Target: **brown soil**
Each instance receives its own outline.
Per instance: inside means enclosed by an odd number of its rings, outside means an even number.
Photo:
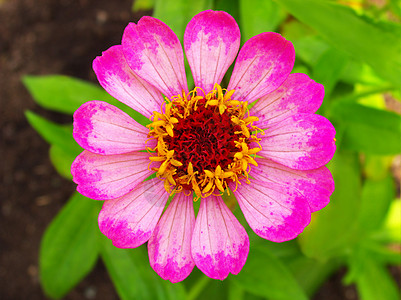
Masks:
[[[75,189],[74,184],[60,177],[53,168],[48,157],[48,145],[29,125],[23,115],[24,110],[30,109],[57,122],[71,122],[71,117],[46,111],[35,104],[21,82],[21,76],[28,74],[65,74],[97,82],[91,67],[92,59],[109,47],[119,43],[124,28],[129,21],[137,21],[142,14],[131,14],[132,0],[0,0],[0,126],[1,140],[0,155],[1,159],[0,218],[0,298],[5,300],[44,299],[38,276],[38,251],[42,234],[47,226]],[[118,299],[104,266],[99,262],[94,271],[64,299]],[[316,296],[315,300],[323,299],[327,300],[356,299],[355,290],[342,288],[340,275],[335,275]]]

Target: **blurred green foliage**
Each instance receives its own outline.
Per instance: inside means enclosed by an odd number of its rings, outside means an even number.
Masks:
[[[251,37],[264,31],[278,31],[294,43],[297,57],[294,71],[303,72],[325,85],[326,96],[319,113],[329,118],[337,129],[337,151],[329,166],[335,180],[336,188],[329,205],[321,211],[314,213],[312,223],[297,240],[276,244],[261,239],[250,231],[251,249],[247,263],[241,273],[222,282],[212,280],[196,270],[182,283],[172,284],[159,278],[150,267],[144,246],[134,250],[116,249],[98,230],[96,220],[101,204],[75,193],[49,226],[43,238],[40,253],[40,275],[44,291],[50,298],[61,298],[91,271],[99,257],[102,259],[121,299],[228,299],[232,300],[251,299],[293,300],[310,298],[330,275],[341,267],[346,267],[348,271],[343,284],[355,283],[361,300],[400,300],[400,293],[388,270],[389,265],[401,265],[401,200],[396,199],[396,184],[391,171],[392,158],[401,153],[401,115],[387,110],[383,94],[391,95],[395,101],[400,101],[401,76],[401,0],[388,0],[382,8],[365,1],[350,1],[348,7],[346,1],[302,0],[201,0],[194,2],[182,0],[136,0],[133,6],[134,11],[153,9],[154,16],[166,22],[177,34],[181,41],[187,23],[197,13],[206,9],[224,10],[233,15],[239,24],[244,42]],[[142,124],[146,125],[148,120],[108,95],[102,88],[74,78],[58,76],[26,76],[23,81],[37,103],[45,108],[70,115],[84,102],[95,99],[106,101],[121,108]],[[72,126],[55,124],[29,111],[25,113],[29,122],[50,145],[50,159],[59,173],[71,181],[70,164],[82,150],[72,138]],[[236,210],[239,219],[243,221],[243,216]]]

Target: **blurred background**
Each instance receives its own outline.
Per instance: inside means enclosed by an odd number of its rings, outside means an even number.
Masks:
[[[0,155],[1,159],[0,214],[0,299],[46,299],[39,282],[38,259],[41,238],[47,226],[62,207],[75,189],[75,184],[59,175],[55,170],[49,159],[49,146],[28,123],[23,112],[28,109],[52,121],[60,123],[70,123],[73,118],[64,114],[53,112],[42,108],[35,103],[21,81],[22,76],[29,74],[35,75],[61,74],[75,77],[97,83],[92,67],[92,60],[104,50],[113,45],[120,43],[122,33],[128,22],[137,22],[142,15],[152,15],[152,10],[144,10],[133,13],[133,0],[0,0]],[[92,272],[63,299],[119,299],[117,293],[102,262],[99,260]],[[325,300],[360,299],[354,285],[344,285],[343,278],[346,272],[346,268],[340,268],[321,286],[313,297],[314,300]],[[401,160],[399,156],[393,160],[391,170],[396,186],[396,197],[400,197]],[[387,93],[385,97],[387,108],[401,114],[401,104]],[[393,265],[389,270],[399,287],[401,283],[401,268]],[[387,3],[384,1],[372,1],[364,3],[374,12]],[[362,1],[340,1],[351,6]],[[396,16],[389,17],[399,22]]]
[[[1,161],[0,216],[0,299],[44,299],[38,276],[38,256],[40,241],[46,227],[66,202],[76,187],[73,183],[63,178],[56,172],[49,159],[49,146],[26,121],[24,111],[29,109],[51,120],[62,123],[72,122],[72,117],[39,108],[21,82],[22,75],[65,74],[94,82],[98,82],[92,70],[92,60],[103,51],[113,45],[120,43],[122,32],[129,21],[136,21],[144,14],[151,15],[151,11],[134,14],[131,9],[133,1],[82,0],[0,0],[0,123],[1,133],[0,152]],[[103,266],[99,264],[89,277],[68,295],[65,299],[118,299],[113,286]]]

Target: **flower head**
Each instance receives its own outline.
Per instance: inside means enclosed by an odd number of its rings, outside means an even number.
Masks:
[[[180,41],[167,25],[153,17],[144,17],[136,24],[130,23],[125,30],[121,45],[113,46],[94,60],[93,67],[101,85],[113,96],[150,119],[149,125],[144,127],[116,107],[101,101],[91,101],[80,107],[74,114],[74,138],[85,150],[72,164],[72,173],[79,192],[91,198],[105,201],[99,216],[99,229],[119,248],[133,248],[147,242],[151,267],[163,278],[175,282],[186,279],[195,265],[210,278],[225,279],[229,273],[238,274],[245,263],[249,250],[248,235],[221,197],[222,193],[234,194],[249,225],[259,236],[275,242],[287,241],[298,236],[309,223],[312,212],[322,209],[329,201],[334,185],[330,172],[324,165],[332,158],[335,150],[335,130],[329,121],[321,116],[314,114],[321,105],[324,95],[324,87],[303,74],[291,74],[295,57],[293,45],[277,33],[262,33],[247,41],[239,52],[240,32],[235,20],[227,13],[220,11],[204,11],[195,16],[187,26],[184,37],[184,48],[194,78],[195,88],[188,90],[184,66],[184,57]],[[224,75],[237,56],[227,89],[220,85]],[[200,201],[199,211],[195,219],[193,201]],[[173,197],[163,214],[169,196]],[[144,180],[154,173],[156,178]]]

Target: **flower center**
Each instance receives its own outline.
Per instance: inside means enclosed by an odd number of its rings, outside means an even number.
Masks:
[[[154,112],[152,123],[148,125],[150,139],[157,139],[157,146],[153,149],[150,158],[151,162],[161,162],[160,166],[152,168],[160,179],[164,180],[167,192],[172,193],[184,191],[194,191],[197,199],[208,196],[219,191],[224,192],[229,182],[233,182],[237,185],[243,179],[249,184],[248,175],[251,169],[250,165],[257,166],[255,156],[261,149],[257,135],[260,129],[251,124],[259,118],[249,115],[247,103],[230,99],[235,90],[223,91],[220,85],[216,84],[213,90],[206,94],[199,88],[196,88],[187,94],[174,96],[166,101],[164,112]]]

